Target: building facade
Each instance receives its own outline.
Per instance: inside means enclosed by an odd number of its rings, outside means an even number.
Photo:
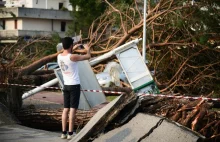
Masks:
[[[64,37],[68,27],[68,25],[72,23],[73,19],[70,14],[70,11],[66,10],[59,10],[67,4],[66,0],[10,0],[6,0],[6,5],[5,3],[6,8],[1,8],[4,12],[0,14],[0,42],[6,42],[7,39],[15,39],[18,37],[52,36],[50,35],[54,33],[58,33],[60,37]],[[48,6],[46,10],[45,1],[47,1]],[[29,2],[25,3],[23,3],[27,1]]]
[[[69,4],[69,0],[2,0],[6,2],[5,5],[7,7],[20,7],[33,8],[46,9],[50,9],[59,10],[63,8],[65,8],[69,10],[70,11],[72,11],[72,7],[70,3]]]

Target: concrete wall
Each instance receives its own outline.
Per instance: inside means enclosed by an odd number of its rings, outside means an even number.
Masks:
[[[46,2],[45,4],[46,0],[31,0],[32,2],[32,3],[31,7],[28,8],[37,8],[46,9]]]
[[[1,31],[0,29],[0,38],[6,38],[17,37],[18,35],[18,30],[5,30]]]
[[[5,29],[8,30],[14,30],[14,20],[12,19],[5,21]]]
[[[6,20],[5,21],[5,30],[14,30],[15,28],[15,24],[16,22],[14,21],[17,21],[17,28],[15,29],[21,30],[22,28],[22,20],[20,19],[8,19]]]
[[[70,21],[58,20],[54,21],[53,22],[53,27],[54,25],[53,30],[53,31],[60,32],[61,32],[61,22],[66,22],[66,27],[65,28],[67,32],[68,28],[68,26],[72,23]]]
[[[17,20],[17,27],[18,31],[20,29],[22,29],[22,20],[20,19],[8,19],[6,20],[5,21],[5,30],[14,30],[15,28],[15,20]]]
[[[53,21],[53,31],[60,32],[61,30],[61,21]]]
[[[23,21],[23,29],[21,30],[29,30],[44,31],[51,31],[52,29],[52,27],[51,20],[41,19],[36,19],[38,20],[34,19],[22,19]]]
[[[63,3],[63,6],[66,0],[48,0],[47,9],[54,9],[59,10],[59,3]]]
[[[24,0],[25,4],[25,7],[30,8],[33,6],[33,1],[31,0]]]
[[[15,19],[5,19],[5,30],[2,30],[2,28],[0,28],[0,37],[8,37],[13,36],[11,37],[18,36],[34,36],[38,35],[47,36],[54,32],[58,33],[61,37],[65,37],[65,33],[68,29],[68,25],[72,24],[71,23],[70,21],[61,20],[43,19],[17,19],[17,29],[15,29]],[[65,32],[62,32],[61,29],[61,22],[66,22]],[[1,24],[3,22],[1,21],[0,21]]]
[[[37,19],[39,20],[33,19],[24,19],[22,20],[23,22],[23,29],[21,30],[28,30],[43,31],[52,31],[52,30],[56,32],[61,32],[61,22],[66,22],[66,26],[65,28],[67,32],[68,26],[68,25],[72,23],[68,21],[57,20],[53,20]]]

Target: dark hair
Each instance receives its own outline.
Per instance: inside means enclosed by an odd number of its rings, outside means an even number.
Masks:
[[[65,49],[69,49],[72,44],[73,46],[73,39],[70,37],[66,37],[64,38],[63,38],[62,42],[64,50]]]

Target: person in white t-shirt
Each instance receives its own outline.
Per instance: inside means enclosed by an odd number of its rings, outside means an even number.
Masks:
[[[62,133],[61,138],[66,139],[70,139],[76,134],[74,130],[74,121],[75,123],[76,112],[78,108],[80,96],[80,82],[77,63],[78,61],[87,60],[91,57],[90,49],[88,45],[84,45],[84,47],[87,52],[85,55],[72,54],[72,51],[82,45],[78,44],[74,46],[73,45],[73,39],[70,37],[67,37],[63,38],[62,43],[64,51],[60,54],[57,57],[57,61],[62,73],[64,82],[64,87],[63,91],[64,99],[64,107],[62,115]],[[67,125],[68,113],[69,115],[69,125],[68,134],[67,132],[66,123]]]

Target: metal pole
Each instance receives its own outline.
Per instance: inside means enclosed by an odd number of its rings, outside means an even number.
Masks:
[[[121,50],[125,50],[125,49],[130,47],[130,45],[135,44],[137,44],[141,39],[142,41],[141,37],[140,39],[136,39],[126,43],[114,49],[109,52],[102,55],[90,61],[90,65],[93,66],[101,62],[102,61],[111,57],[117,52]]]
[[[46,0],[46,9],[48,9],[48,1]]]
[[[143,41],[142,54],[144,62],[148,62],[146,60],[146,12],[147,0],[144,0],[144,13],[143,28]]]
[[[22,95],[22,99],[25,99],[33,95],[38,92],[42,91],[43,90],[47,87],[54,85],[57,83],[58,83],[58,79],[56,78],[52,80],[34,89],[27,92]]]

